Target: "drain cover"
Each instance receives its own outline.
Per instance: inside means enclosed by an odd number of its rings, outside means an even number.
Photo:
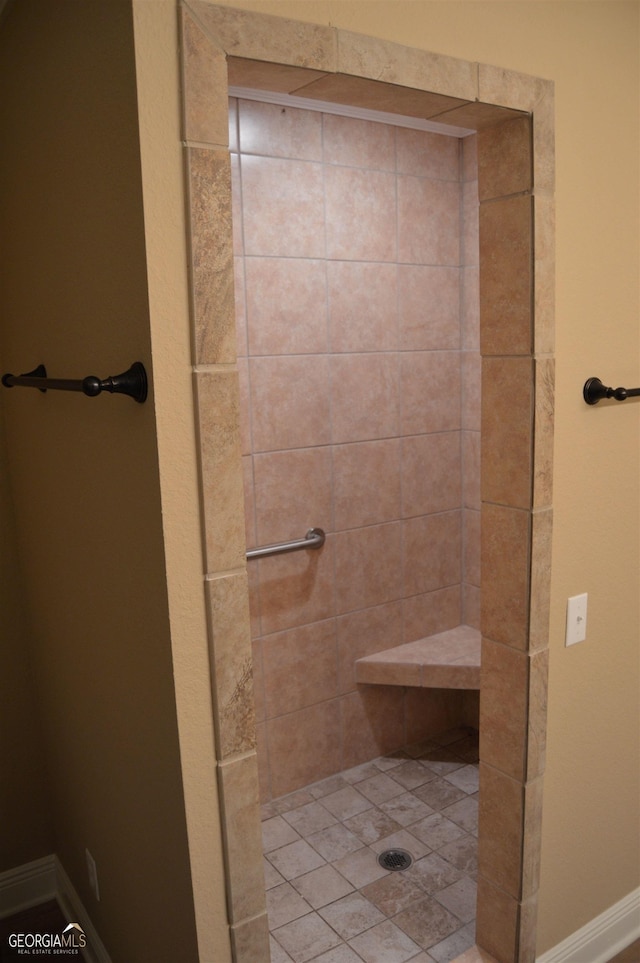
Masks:
[[[378,857],[378,863],[384,868],[391,871],[399,871],[407,869],[412,863],[412,857],[407,851],[400,849],[391,849],[381,853]]]

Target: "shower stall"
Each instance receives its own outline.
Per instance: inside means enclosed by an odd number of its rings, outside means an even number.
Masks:
[[[314,525],[327,533],[323,549],[248,560],[261,792],[264,801],[461,723],[477,724],[477,691],[355,684],[356,659],[465,624],[479,628],[480,388],[478,289],[478,201],[475,133],[379,112],[339,114],[319,102],[303,107],[257,99],[249,90],[230,98],[235,276],[247,543],[251,547],[299,538]]]

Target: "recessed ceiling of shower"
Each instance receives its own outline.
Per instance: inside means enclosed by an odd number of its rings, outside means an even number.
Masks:
[[[457,127],[431,120],[333,102],[324,101],[272,91],[238,86],[229,86],[229,96],[292,108],[304,109],[407,128],[426,131],[456,138],[461,138],[477,133],[469,128]]]

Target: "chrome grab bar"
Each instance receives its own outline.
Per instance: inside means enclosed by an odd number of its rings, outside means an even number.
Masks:
[[[325,532],[320,528],[311,528],[307,532],[304,538],[283,543],[265,546],[247,551],[246,556],[247,560],[266,557],[273,555],[307,549],[317,549],[321,548],[325,541]]]

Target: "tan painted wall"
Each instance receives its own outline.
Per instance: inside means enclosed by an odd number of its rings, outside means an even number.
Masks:
[[[3,411],[0,403],[0,621],[2,626],[0,649],[0,758],[2,762],[2,777],[0,781],[0,810],[3,826],[10,827],[10,832],[0,832],[0,873],[53,851],[53,833],[49,816],[46,772],[39,712],[35,696],[29,654],[30,635],[24,593],[17,560],[17,540],[6,450]]]
[[[337,0],[235,0],[227,5],[340,27],[425,49],[553,79],[556,85],[557,161],[557,427],[555,483],[554,582],[552,604],[548,766],[546,777],[539,952],[548,949],[637,886],[638,755],[638,404],[590,409],[581,400],[582,382],[593,373],[621,384],[638,384],[638,182],[638,3],[605,2],[522,3]],[[566,651],[563,644],[566,597],[589,591],[589,632],[586,644]],[[140,3],[137,8],[165,9],[164,3]],[[160,77],[168,66],[156,64]]]
[[[14,856],[17,861],[56,850],[114,961],[198,959],[178,736],[162,522],[154,396],[143,406],[125,398],[2,388],[17,534],[31,634],[31,655],[45,734],[45,754],[50,777],[52,835],[40,831],[41,812],[32,812],[31,837]],[[118,374],[137,358],[152,367],[140,166],[132,12],[130,3],[22,0],[8,8],[1,33],[3,245],[3,309],[0,351],[4,369],[20,373],[44,361],[53,377]],[[88,888],[85,846],[96,859],[100,888],[99,903]],[[31,733],[26,732],[15,750],[21,750]],[[24,635],[17,613],[12,624]]]

